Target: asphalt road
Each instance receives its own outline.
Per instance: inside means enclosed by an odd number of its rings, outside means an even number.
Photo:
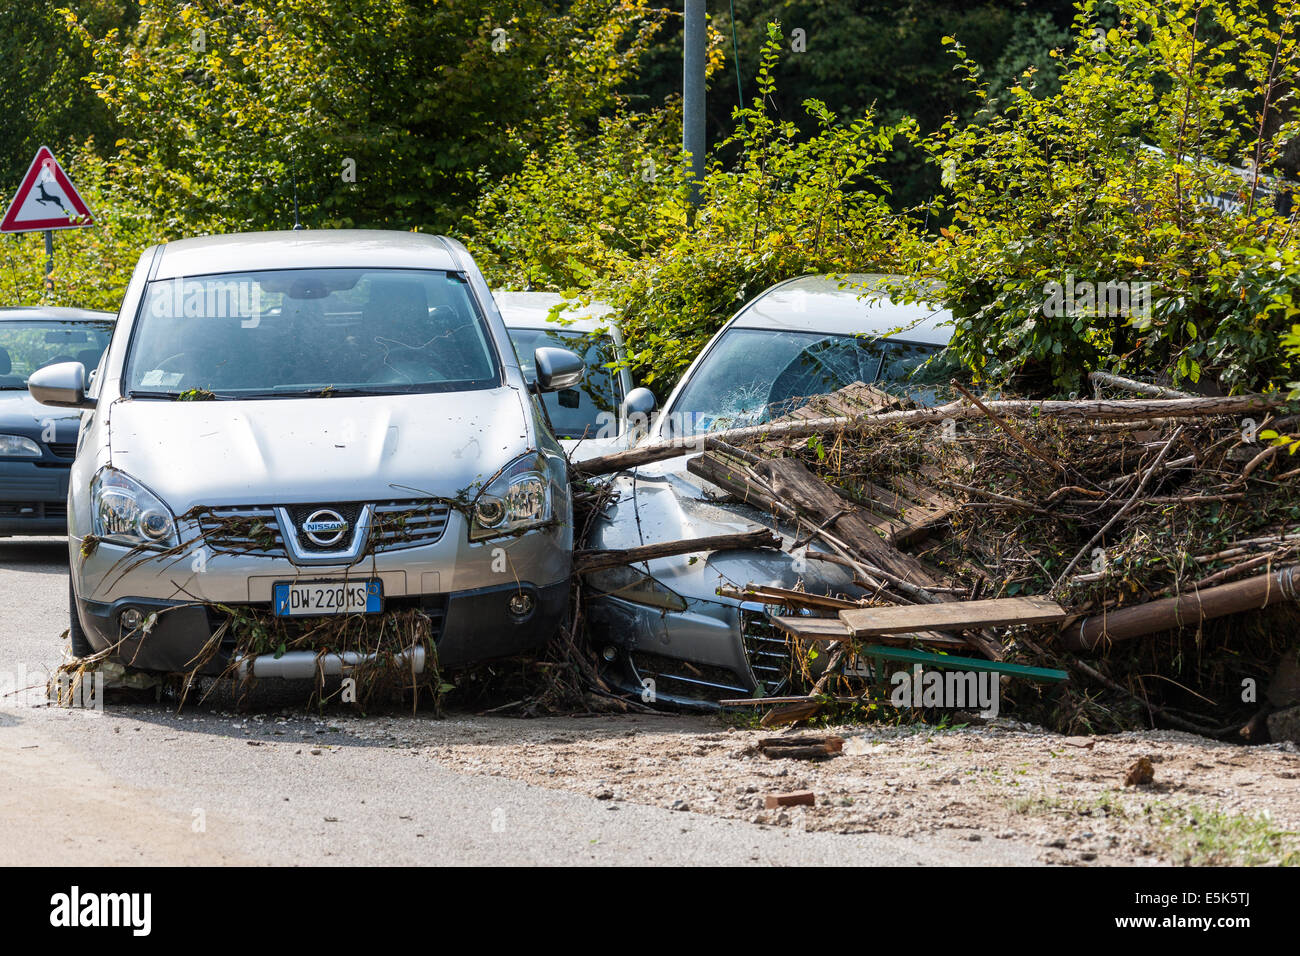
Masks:
[[[259,722],[257,713],[229,714],[216,705],[189,705],[178,715],[173,707],[110,703],[100,715],[39,705],[13,694],[0,702],[0,864],[90,865],[133,864],[722,864],[749,865],[859,864],[922,865],[1033,863],[1032,850],[1008,842],[806,832],[592,797],[463,770],[408,742],[361,738],[334,730],[306,706],[306,692],[285,686],[271,705],[276,719]],[[63,657],[67,619],[66,545],[62,539],[0,539],[0,676],[28,685],[42,683]],[[586,733],[596,722],[574,719],[574,730]]]

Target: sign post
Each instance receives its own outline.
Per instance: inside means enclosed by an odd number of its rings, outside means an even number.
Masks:
[[[59,229],[80,228],[94,225],[93,215],[50,150],[43,145],[38,151],[22,181],[0,224],[0,233],[17,233],[39,231],[45,232],[45,289],[53,289],[53,231]]]

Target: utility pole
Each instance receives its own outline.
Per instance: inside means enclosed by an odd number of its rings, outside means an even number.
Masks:
[[[706,24],[706,0],[684,0],[683,93],[683,149],[690,154],[690,169],[694,184],[692,188],[692,201],[696,206],[701,201],[699,186],[704,176],[706,140],[705,109],[705,82],[707,31]]]

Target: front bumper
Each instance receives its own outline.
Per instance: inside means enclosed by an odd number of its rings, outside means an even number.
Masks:
[[[567,581],[544,586],[521,582],[470,591],[402,598],[388,603],[388,609],[418,608],[429,616],[433,627],[439,669],[455,668],[494,658],[514,655],[542,646],[558,631],[568,611],[570,589]],[[125,598],[109,603],[78,600],[78,612],[89,642],[97,651],[116,645],[115,657],[124,665],[143,670],[173,673],[189,672],[227,616],[217,607],[188,601]],[[218,650],[197,672],[208,677],[226,672],[236,660],[236,635],[230,635]],[[139,610],[143,616],[157,615],[147,634],[129,631],[121,624],[121,614],[129,608]],[[533,597],[531,612],[523,615],[512,614],[509,605],[510,598],[521,593]],[[270,614],[270,602],[265,605],[246,605]],[[255,661],[245,661],[257,673]],[[273,676],[296,676],[287,672]]]
[[[0,535],[61,535],[66,533],[66,510],[69,470],[69,465],[29,460],[0,460]]]
[[[238,606],[270,614],[274,583],[291,581],[380,579],[383,589],[385,611],[416,608],[427,614],[433,623],[440,667],[453,667],[522,652],[543,644],[554,634],[568,611],[572,540],[569,525],[544,528],[514,537],[468,542],[463,516],[454,511],[441,538],[434,543],[371,553],[350,566],[297,566],[285,557],[212,551],[198,542],[177,556],[138,551],[102,541],[83,546],[84,539],[69,535],[69,556],[82,625],[92,647],[99,650],[119,645],[116,657],[131,667],[168,672],[187,671],[226,616],[217,605]],[[158,615],[148,636],[124,633],[119,616],[128,608]],[[533,596],[533,609],[521,619],[510,613],[507,601],[520,591]],[[229,665],[233,639],[200,673],[219,674]]]
[[[684,611],[668,611],[605,595],[589,597],[585,610],[596,651],[607,661],[605,676],[613,685],[648,702],[690,707],[711,707],[716,700],[750,696],[759,684],[750,666],[742,634],[742,606],[733,603],[690,599]],[[761,613],[760,606],[754,605],[755,613]]]

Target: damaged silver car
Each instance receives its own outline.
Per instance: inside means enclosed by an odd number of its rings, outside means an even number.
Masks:
[[[584,374],[582,359],[563,349],[542,347],[532,357],[536,382],[527,382],[488,288],[465,247],[442,237],[399,232],[341,230],[266,233],[188,239],[146,249],[129,284],[114,336],[92,384],[79,361],[48,366],[30,375],[29,390],[43,404],[84,410],[68,501],[71,641],[76,656],[109,649],[120,662],[143,670],[218,674],[235,665],[257,677],[312,677],[320,661],[307,649],[231,661],[238,648],[222,626],[225,607],[276,618],[364,617],[412,608],[431,621],[439,664],[452,666],[534,648],[552,636],[568,608],[573,525],[564,454],[540,407],[538,392],[577,386]],[[410,671],[424,670],[424,647],[411,652]]]
[[[889,277],[868,275],[808,276],[775,285],[751,301],[717,333],[680,380],[644,441],[648,443],[767,422],[799,406],[809,397],[828,394],[857,382],[873,384],[923,403],[935,401],[934,383],[952,377],[941,353],[951,337],[951,313],[938,307],[895,303],[883,290]],[[701,555],[678,555],[586,574],[589,628],[613,684],[644,699],[689,706],[710,706],[719,699],[779,693],[787,675],[789,654],[784,641],[771,630],[765,606],[718,595],[720,585],[742,590],[747,584],[794,588],[822,594],[861,595],[848,570],[830,562],[802,561],[784,551],[730,550]],[[728,498],[722,490],[686,470],[686,454],[621,473],[613,478],[614,502],[598,517],[587,545],[595,549],[624,549],[653,543],[751,531],[773,525],[771,515]],[[794,529],[778,528],[789,544]]]

